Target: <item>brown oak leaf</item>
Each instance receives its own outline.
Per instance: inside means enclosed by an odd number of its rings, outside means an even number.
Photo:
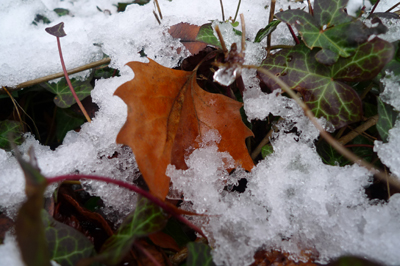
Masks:
[[[254,165],[245,145],[245,139],[253,134],[242,121],[239,111],[243,104],[223,95],[208,93],[198,86],[196,80],[196,72],[190,72],[165,68],[149,58],[150,63],[132,62],[127,64],[135,73],[134,79],[121,85],[115,92],[128,106],[128,118],[117,137],[117,143],[129,145],[134,153],[140,170],[151,192],[163,200],[168,193],[170,178],[165,174],[168,164],[174,165],[179,169],[187,169],[185,158],[191,150],[200,146],[196,139],[209,130],[217,130],[222,138],[218,146],[220,152],[229,152],[233,159],[245,169],[250,171]]]

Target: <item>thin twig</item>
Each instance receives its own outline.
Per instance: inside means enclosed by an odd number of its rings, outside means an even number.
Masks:
[[[298,44],[300,43],[300,42],[293,30],[290,24],[288,23],[286,23],[293,38],[297,45]]]
[[[227,49],[223,38],[220,30],[218,25],[215,26],[215,31],[216,31],[221,44],[221,47],[225,55],[228,51],[228,49]]]
[[[64,76],[64,72],[59,72],[54,74],[28,81],[21,83],[16,86],[12,88],[8,88],[9,91],[13,91],[28,87],[44,82],[58,78],[60,78]],[[105,64],[109,64],[111,60],[110,58],[105,58],[94,62],[68,70],[67,72],[69,75],[100,66]],[[0,89],[0,94],[4,92],[6,92],[2,89]]]
[[[222,15],[222,21],[225,21],[224,9],[222,0],[220,0],[220,3]]]
[[[296,94],[289,86],[280,79],[267,70],[261,67],[254,66],[250,66],[242,65],[246,68],[256,69],[275,81],[286,93],[296,101],[303,110],[305,114],[311,121],[320,132],[320,135],[337,151],[345,157],[351,161],[367,169],[379,179],[385,182],[387,179],[390,184],[394,186],[398,189],[400,189],[400,182],[397,178],[388,175],[377,169],[371,164],[365,161],[347,149],[340,143],[336,140],[328,133],[327,133],[319,123],[312,112],[308,107]]]
[[[310,0],[306,0],[308,1],[309,12],[313,17],[313,8],[312,8]]]
[[[233,18],[233,22],[235,22],[238,14],[241,3],[241,0],[239,0],[235,15],[234,20]]]
[[[363,132],[365,131],[376,124],[379,118],[379,116],[378,114],[371,117],[364,123],[346,135],[337,140],[337,141],[343,145],[347,144],[349,142],[359,135]]]
[[[384,12],[387,13],[389,12],[398,6],[400,5],[400,2],[399,2],[393,6],[386,11]]]
[[[271,0],[270,12],[269,17],[268,24],[269,24],[273,21],[275,10],[275,8],[276,0]],[[272,47],[271,46],[271,38],[272,32],[268,34],[267,39],[267,49],[269,52],[268,48]]]
[[[242,47],[241,46],[241,51],[244,52],[246,48],[245,37],[246,33],[245,28],[245,24],[244,15],[242,14],[240,14],[241,23],[242,33],[241,43]]]
[[[163,18],[160,7],[158,1],[159,0],[154,0],[155,3],[159,14],[161,21]]]
[[[368,17],[369,19],[371,17],[376,8],[380,1],[381,0],[377,0],[377,1],[374,6]]]
[[[274,131],[272,128],[263,139],[253,151],[251,154],[251,157],[254,161],[260,153],[262,149],[262,147],[269,143],[270,141],[270,139]]]
[[[153,13],[158,23],[161,24],[161,22],[156,12],[153,10]]]
[[[65,64],[63,59],[60,41],[60,37],[57,36],[57,43],[60,57],[61,63],[63,69],[64,75],[71,91],[77,103],[85,117],[88,122],[91,122],[91,120],[85,109],[82,104],[77,95],[72,85],[67,72]]]

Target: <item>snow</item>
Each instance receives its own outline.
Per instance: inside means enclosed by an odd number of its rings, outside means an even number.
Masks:
[[[183,171],[169,165],[167,172],[173,182],[173,188],[185,195],[185,208],[212,215],[208,217],[191,217],[195,222],[202,226],[213,247],[213,258],[218,265],[243,265],[251,263],[255,251],[261,247],[281,249],[292,253],[294,258],[301,259],[300,250],[307,250],[319,255],[318,260],[323,263],[331,259],[348,253],[381,260],[385,264],[399,264],[400,258],[397,248],[400,243],[400,233],[398,221],[400,214],[400,195],[393,195],[388,203],[370,202],[365,196],[364,187],[371,183],[371,175],[359,166],[344,167],[324,165],[315,150],[314,143],[319,133],[293,100],[283,97],[279,93],[265,94],[261,92],[254,70],[242,69],[246,90],[244,95],[245,109],[249,119],[264,119],[271,113],[284,119],[277,124],[278,131],[271,136],[274,152],[256,166],[250,174],[239,168],[231,176],[224,168],[235,163],[229,154],[219,152],[215,144],[219,141],[218,132],[211,132],[202,141],[202,146],[193,152],[187,160],[188,170]],[[120,98],[112,96],[117,87],[133,78],[134,74],[125,64],[130,61],[147,61],[138,54],[142,49],[148,56],[164,66],[173,67],[189,54],[178,40],[174,40],[167,32],[168,27],[182,21],[198,25],[221,18],[219,0],[191,1],[189,6],[185,0],[159,1],[164,18],[160,26],[154,18],[152,4],[142,6],[130,5],[125,12],[117,13],[114,4],[118,1],[98,0],[59,1],[55,0],[1,0],[0,5],[0,67],[0,85],[12,87],[26,81],[61,71],[55,38],[44,31],[46,27],[64,22],[67,35],[60,40],[68,69],[101,59],[105,53],[111,58],[110,66],[120,70],[121,76],[97,81],[91,96],[100,108],[92,122],[84,124],[80,132],[69,132],[60,147],[53,151],[42,145],[30,133],[19,148],[24,153],[33,145],[42,173],[46,176],[79,173],[105,176],[132,182],[139,174],[135,159],[130,149],[116,144],[115,139],[126,118],[127,108]],[[23,174],[11,152],[0,151],[0,208],[13,218],[20,203],[25,199]],[[120,188],[84,180],[84,186],[93,194],[102,197],[110,214],[117,212],[123,217],[135,207],[136,195]],[[269,12],[267,0],[242,1],[240,10],[246,20],[246,38],[253,41],[258,30],[267,24]],[[377,154],[395,175],[400,176],[399,164],[400,126],[399,121],[389,134],[389,144],[375,143]],[[8,233],[4,244],[0,245],[1,265],[19,265],[20,261],[13,236]],[[400,95],[396,79],[383,80],[386,89],[381,98],[399,110]],[[259,64],[265,55],[264,40],[260,44],[246,43],[245,64]],[[294,44],[286,26],[282,22],[273,34],[272,45],[281,44],[290,45]],[[225,23],[222,27],[226,43],[237,42],[240,50],[240,38],[232,34],[231,25]],[[306,7],[306,3],[278,0],[275,10]],[[244,177],[248,180],[246,192],[240,194],[227,190]],[[234,16],[238,0],[224,0],[225,17]],[[37,13],[51,19],[51,24],[31,24]],[[73,16],[58,17],[53,8],[67,8]],[[391,31],[399,32],[398,25],[387,23]],[[362,1],[353,0],[348,8],[359,5]],[[333,129],[321,118],[319,122],[329,130]],[[296,135],[286,133],[295,127],[300,134]],[[82,79],[90,73],[86,72],[75,74]],[[98,12],[97,7],[110,12]]]

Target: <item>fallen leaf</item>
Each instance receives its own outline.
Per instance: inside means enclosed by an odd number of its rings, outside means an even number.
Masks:
[[[218,147],[221,152],[229,152],[236,162],[249,172],[254,165],[245,145],[245,139],[253,134],[242,121],[239,110],[243,104],[222,95],[209,93],[201,89],[196,83],[196,73],[170,69],[164,67],[149,59],[150,63],[132,62],[127,64],[135,73],[135,79],[121,85],[114,94],[124,100],[128,107],[128,117],[126,122],[117,137],[117,143],[129,145],[134,153],[140,170],[151,192],[159,198],[164,199],[168,193],[170,178],[165,174],[168,164],[174,165],[179,169],[187,169],[185,158],[191,149],[199,147],[196,138],[201,137],[209,130],[217,130],[222,137]]]
[[[161,231],[159,231],[148,236],[153,243],[158,246],[162,248],[169,249],[176,251],[176,252],[180,250],[179,246],[173,238],[167,234]]]
[[[200,26],[194,25],[188,24],[190,23],[178,23],[178,24],[171,26],[168,31],[170,35],[174,38],[179,38],[181,43],[189,50],[191,54],[196,54],[202,50],[207,46],[207,43],[205,43],[201,41],[196,40],[196,38],[199,32],[200,28]]]

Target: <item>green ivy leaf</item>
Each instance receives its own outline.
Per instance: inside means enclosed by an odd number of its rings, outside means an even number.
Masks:
[[[361,81],[371,79],[379,73],[386,63],[390,61],[393,55],[393,48],[391,44],[378,38],[376,38],[371,41],[359,46],[355,51],[353,56],[348,58],[341,58],[331,67],[318,63],[315,58],[316,53],[318,53],[317,49],[309,50],[304,44],[300,44],[290,49],[284,49],[268,57],[263,61],[261,66],[265,68],[283,80],[288,86],[301,92],[305,102],[317,117],[323,116],[337,128],[342,127],[346,125],[360,120],[362,116],[362,101],[352,87],[342,81]],[[259,73],[260,78],[272,91],[281,87],[263,73]]]
[[[21,144],[23,140],[22,136],[23,132],[23,129],[20,122],[8,120],[3,120],[5,121],[0,121],[0,149],[6,149],[6,150],[10,149],[9,137],[11,133],[11,135],[13,139],[12,140],[16,145],[20,145]]]
[[[86,120],[83,117],[76,114],[68,109],[58,109],[56,115],[56,137],[58,142],[61,143],[68,131],[75,129],[82,125]]]
[[[273,148],[271,144],[266,144],[268,145],[264,145],[261,150],[262,159],[263,158],[264,158],[273,153]]]
[[[167,216],[160,207],[156,205],[144,197],[140,197],[137,204],[135,211],[126,217],[123,223],[119,228],[116,234],[112,236],[105,242],[99,255],[94,257],[92,261],[100,261],[106,264],[115,265],[119,263],[129,251],[132,245],[136,239],[161,230],[165,225],[167,221]]]
[[[50,254],[50,258],[55,261],[62,266],[72,266],[77,265],[78,261],[84,258],[87,258],[95,254],[95,250],[93,245],[90,240],[81,233],[73,228],[69,226],[59,222],[54,219],[44,210],[42,210],[42,216],[45,232]]]
[[[259,30],[256,35],[254,42],[257,43],[261,42],[262,40],[275,30],[281,21],[277,20],[275,20],[270,23],[264,28]]]
[[[330,145],[326,142],[325,141],[321,141],[317,146],[317,151],[324,163],[329,165],[336,166],[338,165],[342,167],[350,163],[349,162],[349,161],[339,153]]]
[[[63,108],[68,108],[76,102],[68,85],[65,78],[62,78],[59,82],[55,83],[42,83],[41,85],[47,90],[57,95],[54,98],[54,102],[58,107]],[[80,81],[76,79],[72,78],[71,83],[79,99],[82,100],[88,96],[93,88],[90,83],[90,78],[84,81]]]
[[[15,225],[16,236],[23,260],[27,266],[35,266],[37,265],[50,266],[50,256],[44,230],[43,223],[41,216],[41,211],[44,204],[44,197],[43,195],[47,186],[46,178],[40,174],[40,172],[33,163],[29,163],[23,160],[19,153],[16,149],[16,157],[24,173],[26,184],[25,191],[28,199],[23,203],[18,212]],[[30,150],[30,157],[32,162],[36,161],[32,150]]]
[[[388,131],[393,128],[394,125],[399,114],[393,107],[381,101],[379,97],[377,99],[379,117],[378,121],[376,125],[378,131],[384,143],[388,141],[388,135],[389,135]]]
[[[68,14],[70,13],[68,9],[60,8],[56,8],[52,10],[57,13],[57,15],[61,17],[62,16],[70,15]]]
[[[210,247],[208,245],[201,243],[191,242],[187,245],[188,251],[188,256],[186,264],[188,266],[196,266],[200,265],[205,266],[210,266],[215,265],[212,259]]]
[[[219,41],[215,35],[214,36],[212,25],[211,27],[211,23],[208,23],[201,26],[199,31],[196,37],[196,41],[199,41],[216,46],[217,47],[221,48],[220,42]]]
[[[337,61],[339,56],[346,57],[351,56],[358,46],[367,41],[372,34],[376,35],[387,32],[387,28],[381,23],[377,27],[369,28],[360,21],[346,14],[344,10],[347,4],[348,0],[314,0],[314,16],[301,10],[289,10],[275,14],[279,20],[294,25],[301,35],[304,42],[310,50],[316,47],[323,48],[319,52],[314,55],[317,61],[323,64],[331,65]]]

